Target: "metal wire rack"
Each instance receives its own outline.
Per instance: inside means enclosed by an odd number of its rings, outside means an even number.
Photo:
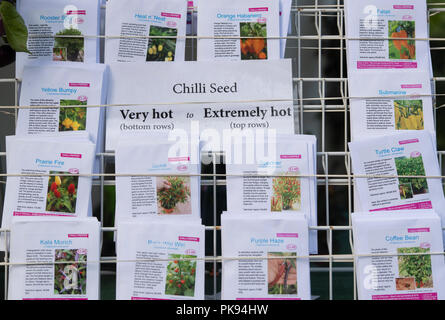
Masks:
[[[294,104],[295,113],[299,115],[296,123],[297,133],[312,134],[317,135],[318,145],[318,171],[317,175],[318,193],[318,226],[311,226],[311,230],[318,231],[319,254],[310,256],[311,268],[312,296],[324,299],[357,299],[355,280],[355,269],[350,216],[353,211],[353,178],[347,144],[349,140],[349,99],[347,85],[344,9],[342,0],[293,0],[291,16],[292,33],[287,37],[286,57],[293,60]],[[221,261],[227,257],[221,257],[220,245],[220,213],[225,210],[225,171],[216,159],[222,155],[214,153],[210,155],[213,159],[212,164],[203,169],[202,190],[202,216],[206,229],[206,299],[219,299],[221,283]],[[93,181],[93,198],[94,214],[101,221],[103,236],[103,245],[101,258],[103,283],[115,283],[115,266],[116,260],[112,235],[115,230],[113,219],[114,153],[99,153],[101,165],[101,174],[96,175]],[[13,104],[0,107],[0,116],[13,123],[17,120],[19,87],[21,80],[12,77],[0,79],[0,86],[6,86],[13,94]],[[3,270],[3,299],[7,298],[8,280],[9,253],[5,252],[0,266]],[[187,37],[187,60],[193,60],[196,56],[196,49],[200,39],[195,35]],[[429,17],[445,12],[445,3],[437,3],[428,5]],[[0,166],[0,196],[4,199],[4,188],[7,175],[4,168]],[[439,46],[445,39],[437,38],[428,38],[429,42],[439,44],[431,47],[432,52],[441,52],[445,47]],[[439,104],[441,95],[437,93],[434,97],[434,115],[444,106]],[[439,87],[440,83],[445,82],[445,77],[433,77],[433,82]],[[438,155],[441,168],[445,151],[439,151]],[[112,284],[102,288],[102,292],[114,289]],[[101,35],[101,53],[105,39],[103,29]],[[7,104],[6,98],[0,96],[0,105]],[[0,235],[6,237],[9,230],[0,230]],[[4,160],[7,152],[0,152],[0,159]],[[112,298],[114,293],[102,295],[103,298]],[[2,137],[13,132],[1,131]],[[191,12],[197,8],[189,8]]]

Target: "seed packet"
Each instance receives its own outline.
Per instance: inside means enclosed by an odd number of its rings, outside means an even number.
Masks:
[[[255,134],[259,132],[272,131],[283,134],[294,134],[297,121],[294,117],[292,75],[291,60],[255,61],[221,61],[147,64],[138,65],[130,64],[116,64],[110,66],[110,80],[108,103],[116,106],[107,110],[106,149],[110,151],[115,150],[118,140],[123,137],[131,137],[136,134],[143,134],[149,137],[157,133],[184,133],[190,135],[194,132],[207,137],[212,137],[213,141],[222,143],[224,133],[236,135],[243,134]]]
[[[280,57],[282,60],[285,56],[285,52],[287,39],[285,37],[289,36],[288,35],[289,30],[290,26],[290,17],[292,2],[292,0],[280,0],[280,18],[279,16],[280,22]]]
[[[279,0],[246,0],[241,2],[236,0],[215,0],[211,1],[201,1],[199,5],[198,16],[198,37],[203,37],[198,39],[198,61],[211,60],[228,60],[233,61],[257,59],[280,59],[280,38]],[[257,39],[264,36],[264,39]]]
[[[366,0],[345,0],[346,35],[347,39],[348,72],[350,76],[353,71],[362,73],[372,69],[398,70],[431,71],[431,58],[428,40],[413,40],[413,38],[427,39],[429,35],[427,24],[427,9],[425,0],[376,0],[371,3]]]
[[[310,300],[310,277],[308,243],[308,225],[304,215],[292,215],[281,213],[277,213],[273,215],[255,214],[240,214],[234,213],[224,213],[221,218],[222,235],[222,256],[226,258],[223,262],[222,281],[222,300]],[[238,257],[240,260],[231,260]]]
[[[227,206],[228,212],[250,213],[273,213],[282,212],[305,215],[309,220],[311,226],[317,226],[316,185],[316,136],[278,135],[274,140],[271,136],[266,140],[258,140],[250,142],[241,140],[235,140],[226,151],[227,195]],[[317,231],[311,233],[311,252],[317,252]]]
[[[133,218],[142,219],[160,215],[164,216],[198,218],[200,217],[200,180],[198,175],[200,171],[200,166],[198,148],[198,141],[193,145],[189,145],[187,140],[182,143],[171,141],[160,137],[151,141],[139,139],[135,140],[125,139],[121,140],[116,150],[116,193],[116,225],[119,220]],[[155,174],[149,177],[148,174]]]
[[[117,267],[116,300],[204,300],[204,243],[205,229],[200,220],[176,220],[158,218],[140,222],[121,221],[118,226],[117,245]]]
[[[431,135],[425,131],[417,131],[389,135],[357,141],[349,144],[354,175],[372,177],[355,177],[355,183],[359,195],[360,205],[360,210],[373,212],[406,210],[435,209],[438,214],[443,215],[444,198],[441,180],[433,178],[441,175],[437,158]]]
[[[198,0],[194,0],[192,1],[187,1],[188,12],[187,13],[187,23],[186,34],[189,35],[196,35],[197,33],[197,14]]]
[[[185,57],[185,41],[187,17],[187,1],[183,0],[171,0],[155,1],[133,0],[122,1],[120,0],[108,0],[106,8],[106,36],[117,37],[122,36],[122,38],[110,38],[106,39],[105,51],[105,63],[123,62],[184,61]],[[167,38],[160,38],[165,35]]]
[[[7,173],[13,175],[7,177],[4,207],[2,221],[2,228],[9,229],[12,217],[23,216],[33,218],[45,216],[62,218],[66,217],[75,218],[87,217],[90,208],[91,187],[92,181],[91,176],[78,176],[85,174],[91,174],[94,158],[95,145],[90,141],[71,137],[47,138],[7,136],[6,140],[7,164]]]
[[[352,141],[375,136],[384,136],[388,134],[405,131],[426,130],[435,138],[435,132],[429,73],[420,71],[413,73],[402,73],[394,71],[387,77],[382,77],[380,73],[375,72],[364,74],[353,73],[349,79],[349,87],[351,111],[351,131]]]
[[[40,65],[34,64],[24,67],[23,79],[20,97],[20,106],[26,106],[20,109],[17,124],[16,134],[20,136],[25,135],[39,135],[51,133],[71,133],[84,131],[89,133],[94,143],[97,143],[97,152],[103,152],[103,127],[99,124],[104,121],[105,109],[100,107],[87,107],[103,105],[106,101],[107,77],[107,67],[102,64],[62,64],[57,63]],[[60,108],[26,108],[28,106],[60,106]]]
[[[28,50],[33,54],[23,53],[17,53],[16,68],[16,77],[21,79],[24,66],[32,61],[42,62],[59,61],[64,61],[94,63],[99,62],[99,38],[95,37],[99,35],[99,30],[100,0],[17,0],[17,9],[23,18],[28,29],[29,36],[28,43]],[[55,36],[70,36],[68,37],[54,37]]]
[[[358,296],[359,300],[443,300],[445,296],[444,288],[445,284],[445,268],[443,256],[443,247],[440,219],[432,210],[418,210],[418,212],[409,211],[396,214],[388,212],[377,215],[366,213],[353,213],[352,220],[355,258],[357,274]]]
[[[10,276],[8,295],[8,300],[99,300],[100,257],[100,225],[96,218],[89,218],[70,220],[63,220],[51,218],[20,218],[14,217],[11,226],[11,242],[10,261],[12,265],[9,268]]]

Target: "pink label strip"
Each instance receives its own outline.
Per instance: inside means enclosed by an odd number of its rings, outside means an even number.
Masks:
[[[176,18],[180,19],[181,18],[181,14],[169,13],[162,12],[161,15],[161,16],[166,17],[172,18]]]
[[[89,234],[68,234],[68,238],[89,238]]]
[[[358,61],[357,64],[357,68],[360,69],[416,69],[418,64],[416,63],[418,62],[389,62],[381,61],[383,62],[375,61]]]
[[[438,300],[438,298],[437,293],[414,293],[412,294],[400,294],[380,295],[374,295],[372,296],[372,300]]]
[[[165,299],[153,298],[137,297],[131,297],[131,300],[150,300],[154,301],[161,300],[172,300],[170,299]]]
[[[260,7],[258,8],[249,8],[249,12],[267,12],[268,10],[268,8],[266,7]]]
[[[393,8],[396,9],[411,10],[415,9],[414,8],[414,5],[394,5]]]
[[[280,159],[300,159],[303,157],[300,155],[280,155]]]
[[[402,84],[401,87],[403,89],[421,89],[423,87],[422,84]]]
[[[200,240],[200,238],[196,237],[191,237],[179,236],[179,241],[184,241],[195,242],[199,242]]]
[[[171,162],[179,162],[190,161],[190,157],[175,157],[173,158],[168,158],[168,161]]]
[[[279,238],[298,238],[298,233],[278,233],[276,236]]]
[[[389,207],[378,209],[369,210],[372,212],[385,211],[407,210],[426,209],[433,209],[431,201],[424,201],[426,202],[421,202],[417,203],[402,205]]]
[[[69,86],[72,87],[90,87],[90,83],[69,83]]]
[[[82,154],[75,154],[65,153],[61,153],[61,157],[70,158],[76,158],[80,159],[82,158]]]
[[[419,140],[417,139],[409,139],[411,140],[407,140],[399,141],[399,145],[402,145],[415,143],[419,143]]]
[[[285,301],[294,300],[301,300],[301,298],[236,298],[236,300],[265,300],[263,301],[270,300],[281,300]]]
[[[86,10],[70,10],[66,12],[66,15],[86,15]]]
[[[408,233],[428,233],[430,232],[430,228],[410,228],[409,230],[408,228]]]

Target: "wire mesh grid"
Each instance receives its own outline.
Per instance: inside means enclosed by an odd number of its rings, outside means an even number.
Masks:
[[[309,227],[318,232],[319,254],[310,256],[312,293],[313,298],[330,299],[357,299],[355,268],[350,216],[353,211],[353,178],[347,144],[349,140],[349,101],[346,70],[346,53],[344,11],[343,0],[294,0],[291,10],[291,32],[287,38],[286,56],[293,60],[294,105],[296,133],[313,134],[317,136],[318,144],[318,170],[317,174],[318,196],[318,226]],[[206,229],[206,299],[219,299],[221,284],[221,258],[220,215],[226,209],[225,174],[224,166],[218,165],[220,154],[214,153],[209,155],[213,160],[211,165],[203,168],[203,178],[201,184],[201,213]],[[114,210],[114,153],[99,153],[101,172],[93,180],[93,196],[94,214],[101,222],[103,243],[101,260],[102,268],[102,298],[112,298],[114,293],[104,295],[104,290],[113,291],[113,284],[107,285],[105,289],[103,284],[115,282],[115,268],[116,258],[114,252],[113,232],[115,231],[113,218]],[[0,109],[0,117],[6,117],[11,121],[17,122],[19,88],[21,79],[11,78],[0,79],[0,85],[7,85],[14,93],[14,100],[11,105],[12,112],[7,108]],[[194,35],[187,38],[187,60],[195,60],[199,38]],[[3,268],[4,282],[3,298],[7,299],[8,281],[9,252],[6,251],[0,264]],[[429,17],[445,11],[445,2],[428,6]],[[4,199],[4,188],[7,175],[3,167],[0,176],[1,195]],[[434,100],[434,115],[442,106],[437,103],[441,94],[436,94]],[[436,77],[431,80],[437,85],[445,81],[445,77]],[[105,38],[102,21],[101,44],[102,57]],[[438,156],[441,169],[445,151],[439,151]],[[445,50],[445,47],[433,46],[431,52]],[[2,237],[9,237],[8,230],[0,230]],[[429,38],[431,42],[445,41],[445,39]],[[6,152],[0,152],[0,158],[6,158]],[[196,8],[188,8],[196,13]],[[8,104],[4,101],[0,104]]]

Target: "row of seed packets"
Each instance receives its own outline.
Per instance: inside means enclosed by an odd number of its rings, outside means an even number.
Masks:
[[[283,58],[290,19],[291,0],[249,0],[241,2],[232,1],[202,1],[194,21],[198,36],[204,38],[199,41],[198,60],[225,60],[276,59]],[[141,0],[131,0],[125,1],[109,0],[105,3],[106,9],[105,33],[108,37],[105,43],[105,63],[124,62],[185,61],[186,29],[193,15],[188,16],[188,10],[195,12],[199,6],[197,2],[182,0],[145,1]],[[17,54],[16,75],[22,79],[24,66],[31,61],[64,61],[94,63],[99,61],[99,40],[101,21],[101,0],[17,0],[17,9],[24,19],[29,31],[28,49],[33,54],[21,53]],[[265,39],[249,39],[249,37],[265,37]],[[222,39],[205,39],[214,36]],[[269,36],[277,39],[267,40]]]
[[[434,86],[430,51],[426,0],[382,1],[346,0],[345,4],[348,72],[351,118],[351,142],[349,146],[354,176],[354,205],[356,213],[352,215],[355,260],[357,265],[358,298],[373,300],[436,300],[445,298],[443,247],[441,226],[444,220],[444,196],[436,148],[436,136],[433,113],[433,100]]]

